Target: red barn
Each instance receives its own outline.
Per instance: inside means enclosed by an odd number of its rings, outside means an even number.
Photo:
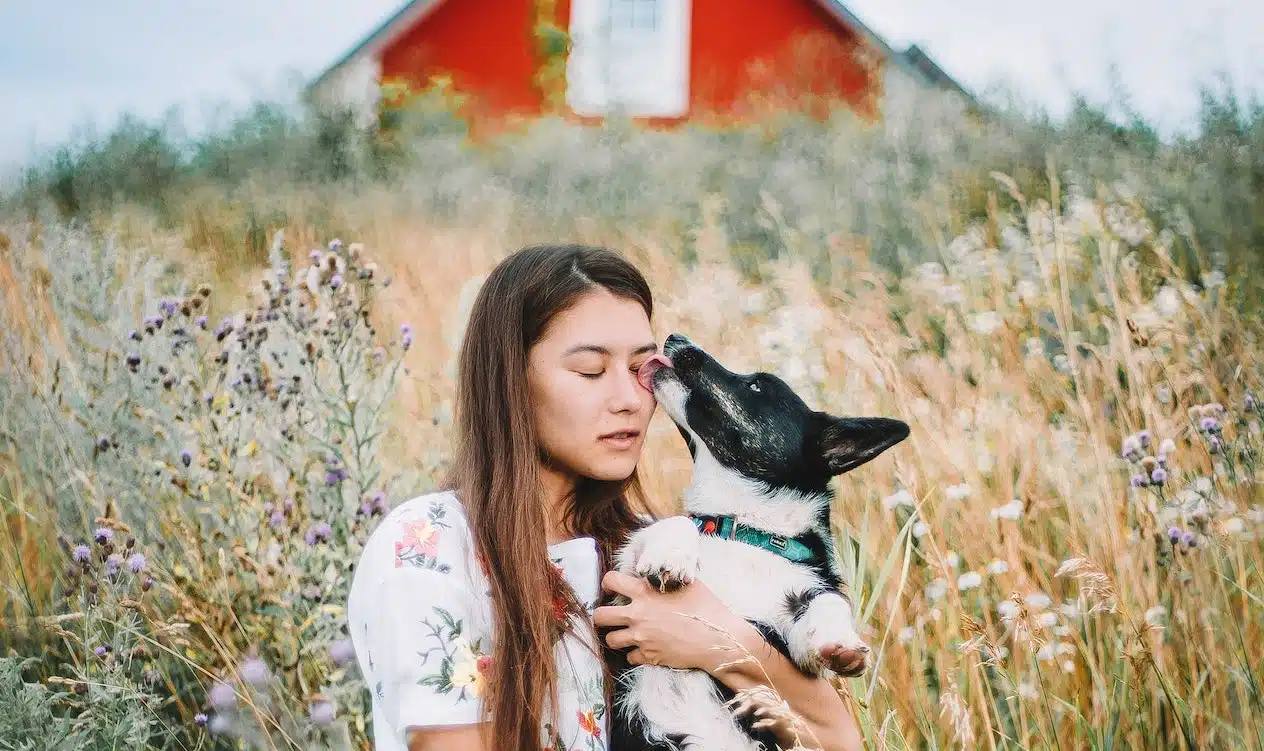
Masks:
[[[740,116],[761,101],[784,106],[798,102],[846,102],[865,116],[877,116],[885,91],[910,85],[956,91],[970,101],[969,95],[915,46],[898,53],[837,0],[411,0],[314,81],[308,89],[318,102],[352,107],[371,117],[383,83],[397,81],[421,88],[439,76],[448,79],[455,90],[469,96],[482,117],[529,117],[550,111],[590,118],[615,113],[657,121],[679,122],[691,119]]]

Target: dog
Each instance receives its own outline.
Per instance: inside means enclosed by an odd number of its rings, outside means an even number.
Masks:
[[[869,649],[856,631],[850,604],[843,594],[830,527],[831,479],[871,460],[910,435],[907,423],[887,418],[844,418],[813,410],[783,381],[770,373],[732,373],[683,335],[668,336],[663,354],[652,357],[637,373],[642,385],[651,390],[681,433],[694,462],[692,481],[685,495],[685,514],[654,521],[634,532],[616,554],[616,569],[645,578],[665,592],[702,579],[736,615],[745,619],[807,675],[816,676],[828,671],[850,677],[865,672]],[[695,751],[740,751],[776,747],[770,730],[754,730],[752,718],[735,718],[725,705],[735,694],[707,672],[628,663],[624,652],[606,649],[616,679],[610,741],[613,751],[688,749]]]

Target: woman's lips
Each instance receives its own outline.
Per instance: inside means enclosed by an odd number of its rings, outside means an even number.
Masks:
[[[663,368],[672,368],[672,361],[664,355],[656,353],[648,358],[640,367],[637,372],[637,378],[642,387],[649,391],[653,392],[653,377],[656,372]]]
[[[639,431],[631,430],[626,431],[620,431],[606,434],[599,437],[600,441],[610,447],[619,450],[624,450],[632,448],[636,443],[640,435]]]

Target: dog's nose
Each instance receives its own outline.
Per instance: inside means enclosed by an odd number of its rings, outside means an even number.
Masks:
[[[664,352],[668,357],[672,357],[675,352],[694,346],[692,342],[686,337],[678,333],[673,333],[667,337],[664,343]]]

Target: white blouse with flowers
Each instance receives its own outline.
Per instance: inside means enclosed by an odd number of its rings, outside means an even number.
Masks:
[[[348,618],[357,659],[372,696],[373,729],[377,751],[406,751],[407,728],[462,725],[480,721],[492,650],[490,586],[475,556],[473,539],[461,504],[451,491],[420,496],[395,507],[372,534],[360,559],[349,595]],[[547,751],[604,751],[608,735],[601,660],[586,645],[594,645],[589,624],[579,624],[556,645],[560,712],[541,727],[541,747]],[[550,556],[591,616],[599,595],[599,560],[594,539],[585,536],[549,546]]]

